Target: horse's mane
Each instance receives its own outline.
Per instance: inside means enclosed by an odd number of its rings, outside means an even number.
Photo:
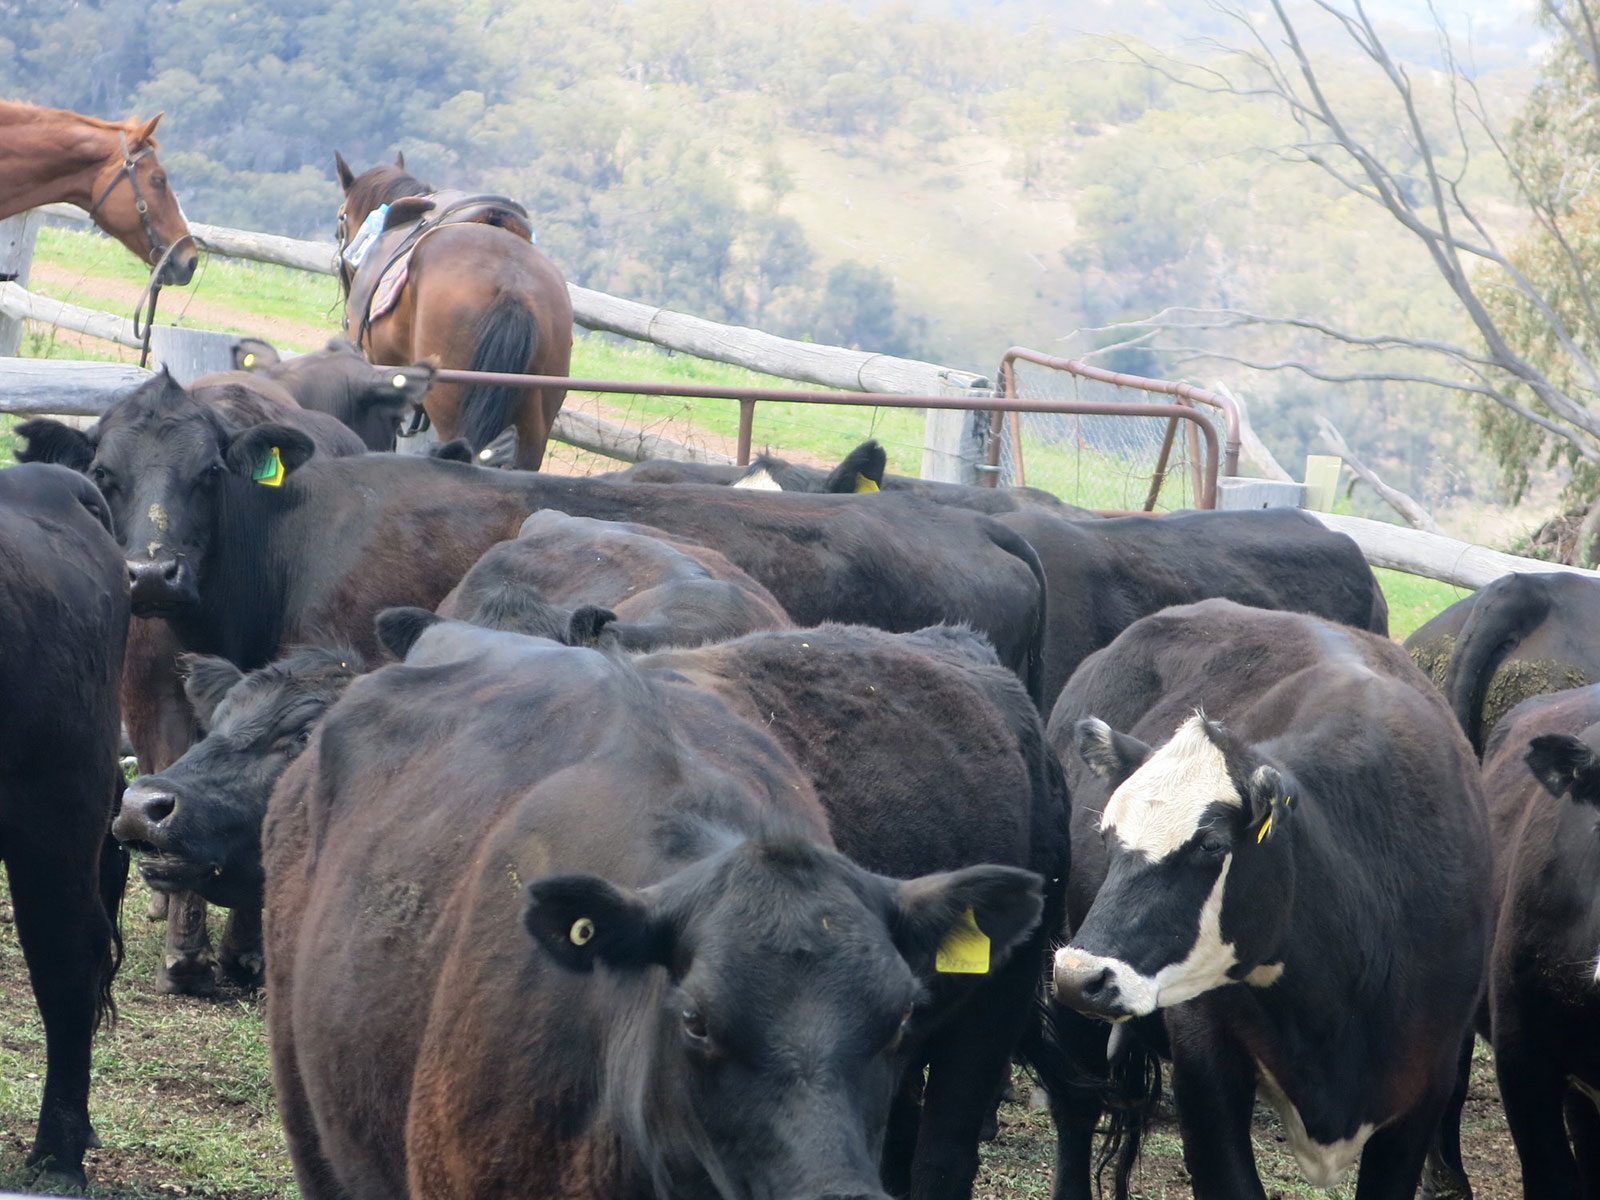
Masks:
[[[134,134],[143,123],[138,117],[130,117],[120,121],[110,120],[68,110],[48,107],[24,101],[0,101],[0,112],[7,108],[24,111],[18,116],[23,116],[28,112],[68,118],[76,122],[107,132]],[[158,140],[153,136],[139,144],[159,147]]]

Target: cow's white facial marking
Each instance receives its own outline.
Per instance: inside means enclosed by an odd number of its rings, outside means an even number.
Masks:
[[[1352,1136],[1333,1143],[1320,1143],[1311,1136],[1300,1113],[1268,1070],[1257,1062],[1260,1078],[1260,1091],[1270,1102],[1278,1113],[1293,1154],[1307,1180],[1315,1187],[1326,1188],[1339,1184],[1358,1161],[1366,1143],[1377,1127],[1370,1123],[1363,1123]]]
[[[781,486],[771,475],[766,467],[762,467],[754,472],[734,482],[731,486],[745,489],[771,491],[782,491]]]
[[[159,503],[152,503],[149,507],[147,514],[149,521],[161,533],[166,533],[169,527],[169,518],[164,509]]]
[[[1202,817],[1210,806],[1220,803],[1242,808],[1242,801],[1229,775],[1223,753],[1205,732],[1203,719],[1197,714],[1183,723],[1167,743],[1155,751],[1110,797],[1102,814],[1101,831],[1116,834],[1123,847],[1156,860],[1167,857],[1196,835]]]
[[[1109,971],[1115,986],[1118,1005],[1129,1017],[1145,1016],[1160,1008],[1183,1003],[1219,986],[1232,984],[1228,971],[1239,964],[1233,945],[1222,940],[1220,918],[1225,887],[1232,860],[1231,854],[1225,858],[1217,878],[1199,913],[1197,938],[1183,960],[1160,968],[1153,976],[1142,974],[1129,964],[1118,959],[1091,954],[1071,945],[1059,949],[1054,957],[1057,972],[1085,972]],[[1275,982],[1276,975],[1266,982]]]
[[[1243,982],[1252,987],[1261,988],[1269,987],[1276,983],[1282,976],[1284,972],[1284,962],[1262,964],[1254,968],[1244,977]]]

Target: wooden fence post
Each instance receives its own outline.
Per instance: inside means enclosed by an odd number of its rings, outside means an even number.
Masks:
[[[154,368],[166,367],[176,382],[185,388],[202,375],[233,369],[232,347],[239,335],[167,325],[156,325],[151,332],[151,361]]]
[[[12,280],[25,288],[28,281],[37,233],[43,222],[43,214],[35,209],[0,221],[0,281]],[[23,327],[22,320],[0,316],[0,356],[16,356],[20,350]]]
[[[974,485],[981,483],[980,467],[984,462],[989,420],[989,413],[971,410],[929,409],[926,411],[924,445],[920,477],[927,480]],[[992,397],[993,393],[986,389],[976,390],[944,384],[940,389],[940,395]]]

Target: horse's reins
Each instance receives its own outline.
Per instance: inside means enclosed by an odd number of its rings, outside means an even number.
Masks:
[[[149,205],[142,192],[137,175],[137,164],[155,149],[149,144],[130,154],[125,131],[119,134],[123,163],[87,210],[91,221],[100,207],[125,177],[128,181],[135,196],[135,208],[143,232],[151,248],[149,258],[154,264],[150,277],[136,304],[133,320],[134,334],[141,341],[140,368],[147,366],[150,353],[150,341],[161,284],[160,278],[172,255],[186,241],[194,241],[192,233],[164,246],[149,215]]]

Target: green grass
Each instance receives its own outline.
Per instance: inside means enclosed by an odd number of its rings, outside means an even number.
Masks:
[[[1471,594],[1470,590],[1433,580],[1383,568],[1373,569],[1389,605],[1391,637],[1402,641],[1428,620],[1459,600]]]

